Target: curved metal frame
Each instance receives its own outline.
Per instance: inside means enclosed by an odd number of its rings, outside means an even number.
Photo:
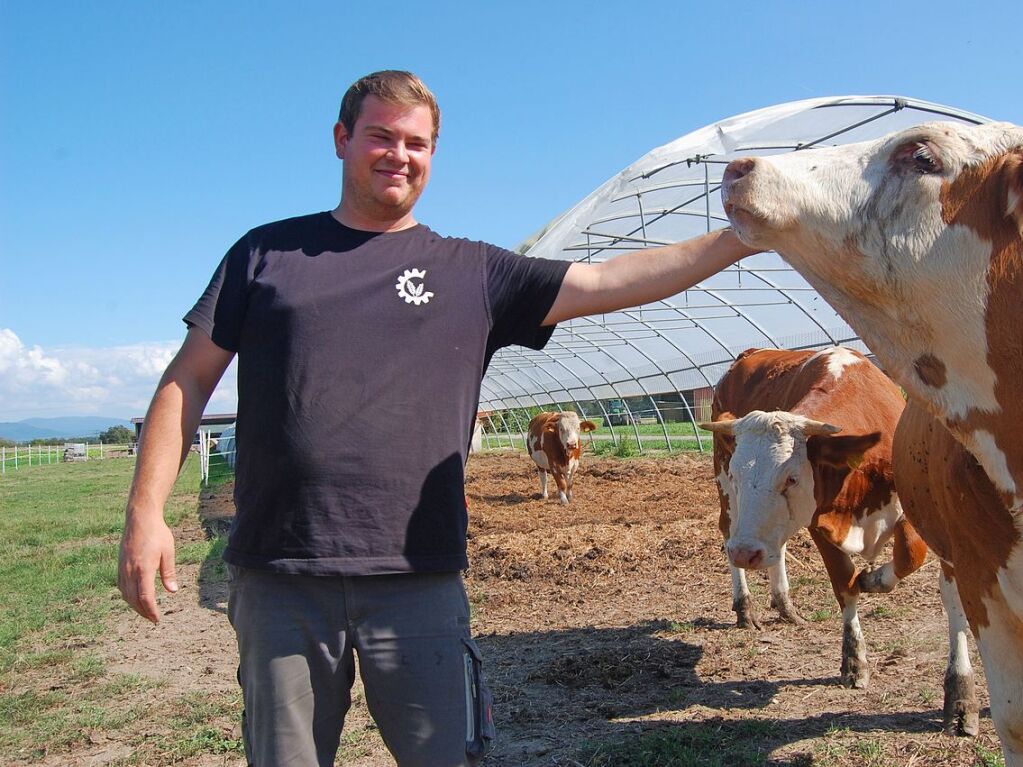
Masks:
[[[683,393],[698,386],[679,388],[686,379],[712,387],[741,350],[764,340],[777,349],[803,325],[810,325],[817,340],[804,338],[800,348],[815,348],[858,340],[848,327],[832,327],[812,309],[806,295],[817,295],[811,286],[786,286],[768,274],[797,274],[785,265],[749,266],[745,259],[721,273],[735,275],[737,285],[724,287],[710,279],[674,297],[633,309],[573,320],[558,328],[544,351],[502,349],[496,354],[481,386],[480,408],[491,411],[489,419],[493,432],[497,415],[514,447],[514,437],[507,421],[515,421],[515,430],[524,441],[524,430],[516,411],[525,401],[549,410],[573,404],[585,417],[586,413],[577,395],[584,392],[597,406],[616,446],[619,440],[606,408],[607,399],[622,399],[640,451],[644,450],[637,417],[627,400],[638,395],[648,400],[670,452],[673,443],[656,394],[677,393],[695,430],[698,449],[704,449],[693,409]],[[651,228],[676,216],[705,218],[707,231],[725,218],[713,209],[711,196],[720,189],[720,175],[711,173],[741,155],[805,150],[835,140],[901,111],[916,111],[971,123],[985,122],[985,118],[938,105],[897,97],[847,97],[807,105],[805,115],[822,108],[877,107],[878,113],[864,116],[861,110],[848,124],[808,140],[751,140],[729,149],[728,154],[698,153],[667,160],[650,169],[616,177],[619,183],[632,187],[604,198],[602,205],[616,206],[635,199],[634,209],[609,211],[580,225],[568,241],[546,256],[591,263],[627,251],[668,244]],[[703,175],[647,184],[655,175],[684,164],[683,173],[702,165]],[[696,331],[709,342],[708,349],[693,349],[680,338],[673,337],[671,331]],[[547,226],[525,253],[548,249],[545,238],[562,223],[559,218]],[[654,207],[644,203],[652,196],[697,188],[700,194],[685,193],[682,201],[659,199]],[[751,331],[720,333],[711,323],[732,319]],[[773,311],[792,326],[769,327],[766,320]],[[653,338],[663,345],[655,354],[642,343]],[[801,113],[783,110],[779,112],[784,120]],[[704,296],[704,301],[692,303],[690,294]],[[598,397],[595,387],[615,395]],[[607,231],[617,224],[624,224],[622,232]],[[582,380],[592,374],[597,385]],[[889,132],[878,126],[877,136]],[[781,314],[789,306],[793,316]]]

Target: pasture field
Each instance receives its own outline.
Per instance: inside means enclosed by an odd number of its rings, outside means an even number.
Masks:
[[[889,595],[864,595],[860,612],[873,676],[868,690],[847,690],[837,685],[842,623],[826,575],[808,536],[800,535],[790,547],[789,570],[794,602],[808,622],[804,627],[779,623],[768,606],[766,579],[750,578],[766,628],[761,632],[734,629],[729,577],[717,528],[717,501],[708,453],[623,459],[585,455],[571,506],[539,499],[539,483],[523,450],[474,454],[468,468],[471,569],[467,577],[474,631],[484,654],[500,738],[484,767],[751,767],[762,765],[833,767],[995,767],[1003,763],[987,710],[982,671],[979,676],[982,733],[973,741],[940,734],[946,635],[933,560]],[[84,603],[104,603],[52,635],[42,626],[24,632],[5,656],[0,763],[59,765],[171,764],[239,767],[234,641],[224,614],[226,586],[217,543],[233,512],[230,481],[202,491],[195,515],[197,477],[192,468],[179,486],[182,512],[176,526],[185,561],[179,569],[182,593],[160,599],[166,617],[155,629],[129,613],[114,596],[112,558],[101,563]],[[12,724],[7,700],[54,696],[70,711],[115,700],[132,721],[99,718],[63,723],[64,739],[14,735],[19,726],[37,731],[25,702],[20,722]],[[391,765],[357,688],[337,764],[367,767]],[[114,516],[101,527],[47,546],[57,552],[114,543],[128,475],[123,475]],[[45,610],[80,609],[57,593]]]
[[[124,504],[135,458],[23,467],[6,475],[0,483],[0,765],[40,764],[61,765],[80,763],[79,753],[94,754],[97,764],[163,764],[195,754],[240,747],[237,741],[207,729],[211,711],[223,710],[233,719],[238,707],[235,691],[216,697],[186,691],[168,696],[161,676],[117,671],[113,662],[119,649],[111,646],[116,626],[136,622],[116,591],[117,546],[123,525]],[[188,527],[197,514],[199,474],[197,456],[188,459],[167,507],[168,523],[177,528]],[[216,543],[200,536],[182,542],[177,561],[186,568],[210,559]]]

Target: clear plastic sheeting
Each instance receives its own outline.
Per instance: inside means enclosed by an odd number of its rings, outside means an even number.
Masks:
[[[514,445],[531,410],[571,408],[601,420],[615,441],[616,410],[625,409],[623,419],[642,451],[645,440],[637,423],[658,423],[670,450],[668,422],[706,417],[695,394],[714,386],[738,354],[750,347],[817,349],[839,344],[867,351],[856,335],[813,288],[773,252],[749,257],[689,290],[662,301],[629,310],[562,322],[543,352],[513,346],[497,352],[482,383],[480,409],[484,414],[484,437],[504,432]],[[944,120],[977,124],[988,118],[941,105],[896,96],[849,96],[798,101],[758,110],[714,123],[655,149],[605,183],[519,249],[530,256],[596,263],[626,252],[684,240],[727,225],[718,189],[725,166],[738,156],[763,156],[869,140],[925,122]],[[692,434],[701,448],[707,442]]]

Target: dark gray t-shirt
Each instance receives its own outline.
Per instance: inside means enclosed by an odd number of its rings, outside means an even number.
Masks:
[[[423,225],[392,233],[361,232],[344,226],[326,212],[268,224],[250,231],[229,250],[197,304],[183,319],[206,332],[218,346],[238,354],[236,517],[223,558],[233,564],[288,573],[346,575],[459,570],[467,567],[464,465],[484,371],[494,351],[510,343],[541,349],[554,329],[539,326],[555,300],[569,262],[526,258],[485,243],[442,237]]]

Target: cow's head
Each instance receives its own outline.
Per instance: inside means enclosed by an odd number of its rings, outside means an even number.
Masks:
[[[574,411],[563,411],[556,420],[549,421],[545,427],[545,431],[557,435],[559,441],[566,451],[573,451],[579,448],[581,433],[590,432],[596,429],[596,425],[592,422],[587,420],[580,420],[579,414]]]
[[[861,460],[864,452],[879,441],[881,434],[834,436],[841,428],[783,411],[768,412],[752,411],[741,418],[715,421],[701,426],[729,439],[721,440],[719,444],[732,451],[727,467],[717,479],[722,491],[728,498],[730,526],[727,552],[733,566],[758,569],[778,564],[783,544],[799,529],[809,524],[816,509],[830,506],[842,483],[822,482],[821,477],[831,466],[847,473],[852,465]]]
[[[870,346],[888,372],[915,398],[927,406],[976,455],[997,485],[1017,504],[1023,495],[1023,441],[1001,431],[1023,418],[1019,373],[1023,363],[1018,314],[1023,295],[1023,128],[1003,123],[969,126],[953,123],[930,123],[866,143],[733,161],[726,169],[721,188],[725,209],[739,237],[752,246],[779,251],[835,308]]]

